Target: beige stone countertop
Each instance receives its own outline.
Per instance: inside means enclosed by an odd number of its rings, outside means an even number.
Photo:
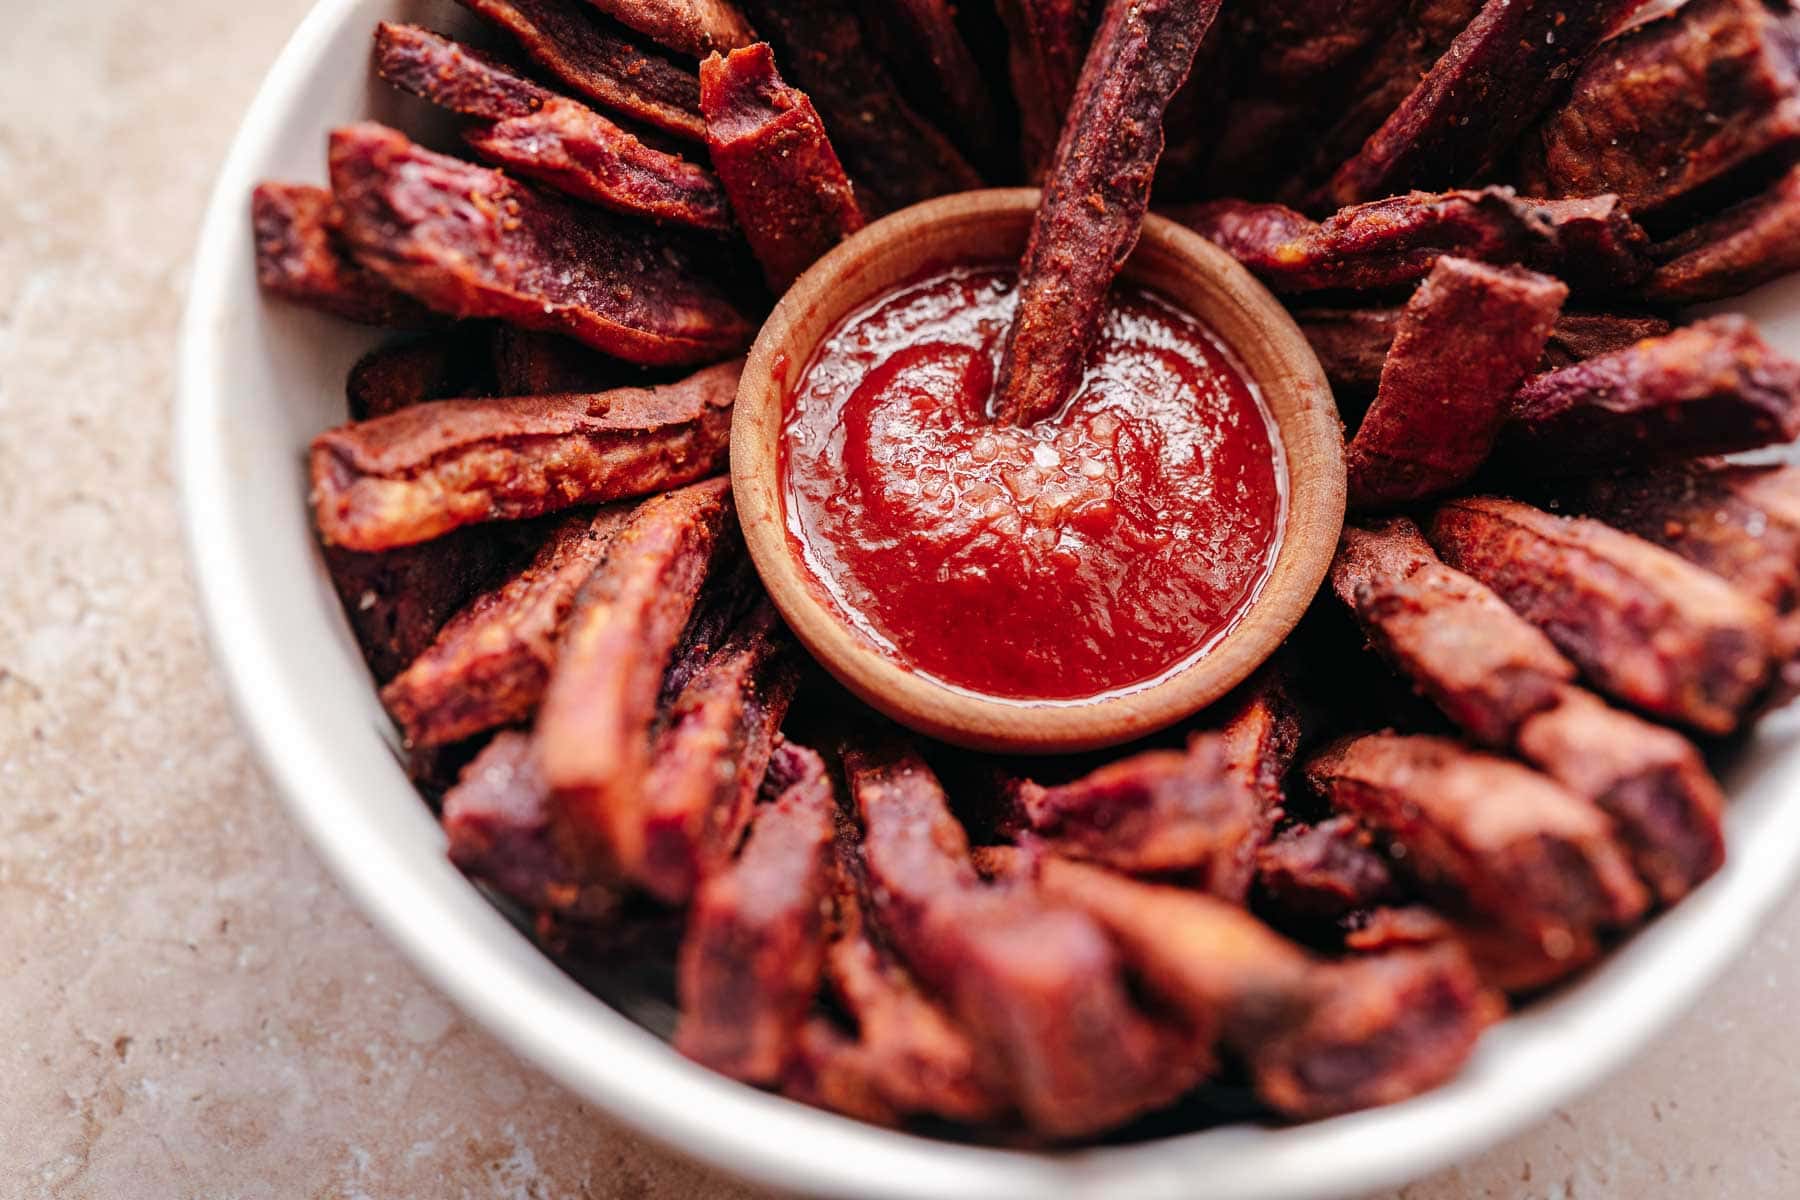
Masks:
[[[117,1200],[465,1197],[522,1200],[604,1197],[713,1200],[757,1194],[635,1137],[522,1064],[427,988],[346,901],[299,838],[235,729],[200,631],[180,540],[168,442],[174,344],[191,249],[205,196],[239,115],[308,0],[220,1],[12,0],[0,44],[0,818],[0,1197]],[[1800,1196],[1800,1026],[1794,1022],[1800,904],[1791,902],[1701,1006],[1604,1087],[1501,1148],[1397,1194],[1410,1200],[1494,1197],[1671,1200]]]

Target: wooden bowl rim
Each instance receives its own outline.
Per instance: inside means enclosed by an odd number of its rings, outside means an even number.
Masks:
[[[960,256],[934,260],[930,249],[959,234],[1002,225],[1020,246],[1038,202],[1037,189],[1015,188],[962,193],[934,199],[887,216],[846,240],[806,272],[774,308],[748,356],[734,411],[730,458],[735,499],[749,552],[774,603],[803,646],[853,694],[901,724],[939,740],[983,751],[1059,753],[1116,745],[1167,727],[1219,700],[1277,651],[1312,602],[1335,554],[1346,510],[1342,428],[1331,389],[1312,349],[1283,306],[1235,259],[1191,230],[1162,217],[1150,216],[1125,272],[1172,296],[1218,333],[1256,383],[1277,424],[1286,459],[1289,508],[1276,561],[1257,596],[1235,626],[1188,666],[1144,688],[1089,700],[1037,702],[983,697],[940,684],[893,661],[848,621],[791,546],[779,480],[779,438],[788,389],[810,361],[817,341],[796,347],[795,339],[809,323],[820,336],[907,274],[885,274],[895,256],[912,259],[914,274]],[[1165,287],[1172,270],[1185,269],[1201,284],[1207,304],[1194,306],[1195,290]],[[1257,327],[1259,344],[1243,345],[1223,327],[1243,323]]]

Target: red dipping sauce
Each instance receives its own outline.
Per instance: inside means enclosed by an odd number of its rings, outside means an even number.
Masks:
[[[1064,412],[1029,429],[993,423],[988,416],[1001,346],[1015,306],[1012,269],[964,267],[904,285],[846,318],[819,347],[789,397],[780,456],[788,536],[816,579],[850,621],[911,670],[972,693],[1024,701],[1076,701],[1148,686],[1200,657],[1241,618],[1272,570],[1285,520],[1287,478],[1275,424],[1245,370],[1206,327],[1153,292],[1117,286],[1083,383]]]

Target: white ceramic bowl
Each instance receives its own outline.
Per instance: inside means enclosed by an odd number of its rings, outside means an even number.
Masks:
[[[1767,723],[1731,784],[1730,862],[1720,875],[1574,985],[1493,1029],[1456,1082],[1403,1105],[1293,1128],[1230,1127],[1127,1146],[1051,1155],[976,1148],[884,1131],[763,1094],[686,1062],[656,1037],[589,994],[544,956],[446,862],[442,834],[397,765],[389,728],[309,536],[302,451],[313,434],[344,419],[344,373],[374,335],[259,297],[253,278],[247,197],[258,178],[322,179],[326,130],[369,115],[418,123],[366,70],[370,28],[384,16],[458,27],[467,19],[455,6],[399,0],[322,0],[291,39],[249,111],[220,177],[198,249],[181,348],[177,444],[190,547],[211,634],[245,728],[298,822],[349,893],[412,961],[476,1020],[581,1096],[660,1141],[761,1182],[818,1194],[999,1200],[1117,1195],[1145,1199],[1203,1194],[1216,1200],[1344,1196],[1417,1177],[1516,1132],[1615,1069],[1690,1003],[1745,943],[1787,887],[1800,855],[1800,717],[1792,711]],[[1800,353],[1800,280],[1789,280],[1743,304],[1788,351]]]

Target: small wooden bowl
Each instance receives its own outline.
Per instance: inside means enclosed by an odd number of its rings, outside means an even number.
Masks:
[[[736,402],[731,449],[733,489],[748,548],[774,602],[803,645],[854,694],[893,719],[935,738],[976,749],[1006,752],[1064,752],[1118,744],[1172,724],[1222,697],[1263,663],[1290,633],[1317,592],[1335,552],[1346,508],[1342,429],[1328,383],[1314,353],[1283,307],[1230,256],[1196,234],[1166,219],[1150,217],[1123,276],[1162,293],[1211,327],[1235,352],[1275,417],[1286,456],[1289,509],[1277,560],[1258,597],[1232,630],[1186,668],[1151,685],[1086,701],[1035,702],[983,697],[940,685],[897,662],[851,624],[809,571],[789,533],[779,474],[779,439],[787,400],[820,341],[849,313],[904,282],[956,264],[1015,260],[1022,251],[1039,197],[1035,188],[971,192],[940,198],[891,215],[844,242],[798,280],[772,313],[749,356]]]

